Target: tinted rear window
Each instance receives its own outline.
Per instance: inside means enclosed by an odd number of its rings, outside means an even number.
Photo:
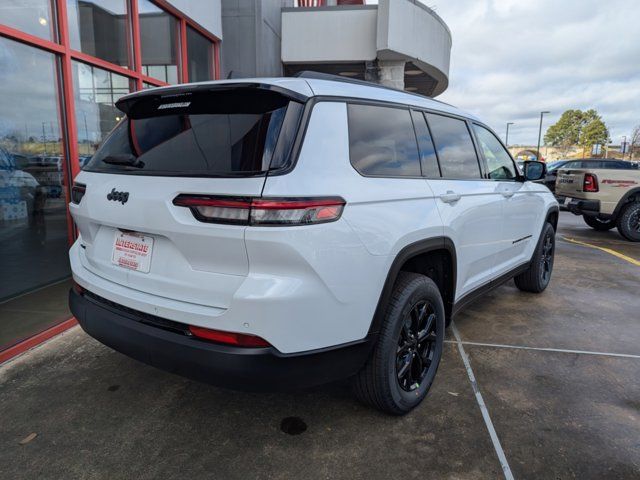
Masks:
[[[229,176],[260,175],[268,171],[274,157],[288,156],[293,136],[289,130],[296,129],[302,112],[302,105],[272,92],[251,92],[237,93],[218,92],[193,95],[179,101],[168,101],[149,100],[149,105],[137,105],[131,114],[119,123],[86,166],[85,170],[119,173],[162,175]],[[281,157],[276,162],[280,167],[285,163]]]
[[[427,113],[426,117],[432,134],[442,172],[443,178],[480,178],[481,176],[478,160],[470,133],[465,122],[458,119],[440,115]]]
[[[412,120],[408,109],[374,106],[370,105],[348,104],[349,141],[350,145],[350,160],[355,169],[363,175],[396,177],[401,176],[421,176],[418,150]]]

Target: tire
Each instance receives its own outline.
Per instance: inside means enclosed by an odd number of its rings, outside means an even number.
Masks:
[[[583,219],[587,225],[598,231],[608,231],[616,226],[616,220],[612,218],[606,219],[595,216],[591,216],[583,215]]]
[[[543,227],[542,232],[532,259],[530,267],[524,272],[514,277],[514,281],[517,288],[523,291],[535,293],[540,293],[545,290],[550,281],[553,268],[555,248],[555,231],[553,227],[550,223],[546,222]]]
[[[617,224],[618,231],[625,239],[635,242],[640,241],[640,201],[633,201],[624,206],[618,217]]]
[[[364,403],[391,415],[404,415],[420,404],[425,397],[435,377],[442,355],[445,325],[445,312],[442,297],[436,284],[428,277],[414,273],[400,272],[386,310],[384,322],[381,328],[377,342],[366,364],[354,379],[354,388],[356,396]]]

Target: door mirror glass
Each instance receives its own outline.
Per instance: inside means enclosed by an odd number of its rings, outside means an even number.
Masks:
[[[525,180],[530,181],[540,180],[545,176],[546,172],[546,164],[542,162],[536,161],[524,161],[524,174]]]

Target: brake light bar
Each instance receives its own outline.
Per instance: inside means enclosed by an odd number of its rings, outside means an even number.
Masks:
[[[189,329],[190,333],[196,337],[224,344],[242,347],[253,348],[270,347],[271,345],[265,340],[260,337],[252,335],[239,333],[215,330],[202,327],[192,326],[190,324]]]
[[[593,174],[585,173],[583,183],[583,192],[599,192],[599,187],[597,177]]]
[[[261,226],[306,225],[330,222],[339,219],[346,203],[344,199],[337,197],[298,198],[263,198],[241,197],[205,196],[181,194],[172,201],[174,205],[190,208],[195,218],[203,222]]]
[[[177,196],[172,203],[177,206],[189,207],[196,219],[205,222],[244,225],[249,225],[251,201],[249,198],[215,197],[184,195]]]

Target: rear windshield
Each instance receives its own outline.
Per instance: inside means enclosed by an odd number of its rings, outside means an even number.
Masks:
[[[197,176],[246,176],[263,175],[271,168],[279,168],[286,165],[301,115],[303,105],[274,92],[257,90],[206,92],[181,96],[177,98],[140,100],[114,129],[84,168],[88,171],[135,174]]]

